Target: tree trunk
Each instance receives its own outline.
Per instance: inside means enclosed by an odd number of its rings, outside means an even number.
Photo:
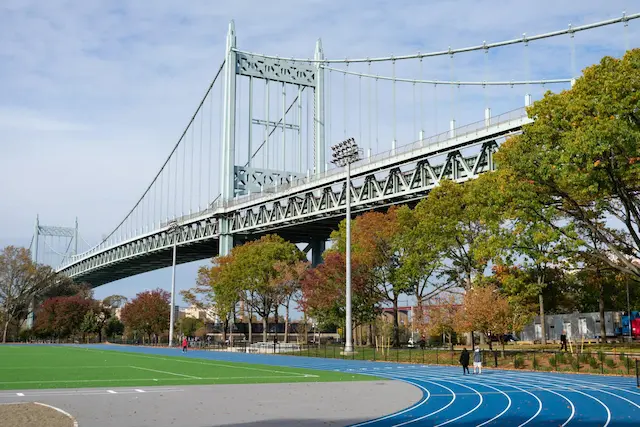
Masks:
[[[288,343],[289,327],[289,304],[287,304],[285,308],[286,308],[285,326],[284,333],[284,343]]]
[[[268,320],[267,316],[262,316],[263,330],[263,342],[267,343],[267,334],[268,324]]]
[[[252,341],[252,322],[253,312],[251,308],[250,309],[249,311],[248,328],[249,342],[251,345]]]
[[[605,344],[607,341],[606,329],[605,314],[604,290],[604,286],[601,281],[599,285],[599,306],[600,328],[600,333],[601,337],[600,342]]]
[[[223,323],[223,341],[226,345],[227,337],[227,332],[229,321],[228,317],[227,319],[226,317]]]
[[[301,333],[303,333],[303,339],[302,343],[305,344],[307,344],[308,339],[307,326],[307,318],[306,311],[303,311],[303,331],[298,332]]]
[[[398,299],[397,297],[393,299],[393,344],[392,344],[394,348],[400,346],[399,333],[399,321],[398,317],[399,313],[398,304]]]
[[[11,318],[9,316],[5,322],[3,333],[3,338],[2,342],[5,343],[7,338],[8,329],[10,322]]]
[[[369,347],[373,346],[372,345],[372,342],[373,328],[371,323],[368,324],[368,329],[366,345]]]
[[[544,298],[541,290],[540,289],[539,298],[540,321],[541,329],[541,342],[542,346],[547,344],[546,323],[544,307]]]

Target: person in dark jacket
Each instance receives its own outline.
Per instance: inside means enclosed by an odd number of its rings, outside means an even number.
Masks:
[[[470,355],[467,349],[463,348],[459,361],[463,368],[463,375],[470,374],[469,369]]]
[[[561,345],[560,351],[564,350],[567,351],[567,337],[566,332],[564,329],[560,337]]]

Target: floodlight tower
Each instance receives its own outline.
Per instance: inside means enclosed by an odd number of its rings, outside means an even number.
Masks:
[[[347,354],[353,353],[352,334],[352,315],[351,292],[351,235],[350,237],[351,225],[350,193],[351,187],[350,177],[351,171],[351,164],[361,159],[362,151],[357,145],[354,138],[350,138],[340,143],[332,146],[332,163],[342,167],[346,166],[347,170],[346,183],[346,302],[345,341],[344,353]]]

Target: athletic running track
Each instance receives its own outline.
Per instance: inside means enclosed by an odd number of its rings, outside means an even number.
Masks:
[[[391,426],[550,426],[640,426],[640,389],[636,387],[635,378],[485,369],[481,375],[462,376],[462,368],[409,364],[398,364],[378,362],[238,353],[200,351],[194,350],[182,356],[190,357],[313,369],[330,370],[372,375],[407,382],[422,390],[422,398],[402,411],[352,426],[386,427]],[[178,350],[163,348],[149,348],[102,345],[89,347],[103,349],[166,355],[182,355]]]

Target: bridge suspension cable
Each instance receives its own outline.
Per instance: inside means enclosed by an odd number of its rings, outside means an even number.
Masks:
[[[165,168],[180,145],[185,139],[189,130],[192,129],[192,125],[210,93],[214,85],[218,79],[225,65],[225,61],[223,61],[210,85],[207,89],[195,112],[190,119],[186,127],[177,142],[174,146],[167,158],[162,165],[160,169],[142,195],[130,211],[125,216],[123,220],[98,244],[94,248],[102,245],[115,235],[126,222],[138,207],[142,205],[144,199],[150,192],[152,188],[155,190],[155,184]],[[183,155],[183,173],[186,168],[184,161],[187,155]],[[153,210],[155,215],[155,198],[154,196]],[[151,203],[150,198],[148,203]],[[185,181],[183,178],[183,185]]]
[[[529,85],[540,85],[563,84],[570,83],[572,78],[548,79],[524,80],[502,81],[466,81],[444,80],[413,79],[364,73],[355,72],[343,69],[326,66],[321,67],[325,69],[334,72],[361,77],[373,79],[415,84],[423,84],[461,86],[506,86]]]
[[[570,26],[566,29],[564,29],[522,38],[506,40],[498,42],[455,49],[450,49],[425,53],[420,53],[395,56],[376,57],[370,58],[319,59],[319,60],[307,58],[285,58],[280,56],[268,55],[246,51],[238,49],[233,49],[237,52],[253,55],[260,57],[279,60],[286,59],[291,61],[313,63],[352,63],[381,62],[396,61],[441,56],[476,51],[523,43],[526,41],[535,41],[593,29],[622,22],[626,25],[628,21],[640,18],[640,13],[628,15],[624,11],[621,17],[575,27]]]

